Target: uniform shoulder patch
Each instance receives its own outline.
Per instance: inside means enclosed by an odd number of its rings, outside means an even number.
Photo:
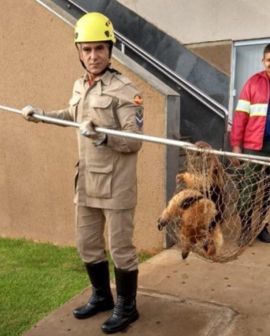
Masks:
[[[141,106],[137,106],[136,109],[136,123],[139,129],[140,127],[140,130],[143,126],[143,107]]]
[[[135,95],[133,100],[134,104],[139,106],[143,104],[143,98],[139,95],[137,94]]]

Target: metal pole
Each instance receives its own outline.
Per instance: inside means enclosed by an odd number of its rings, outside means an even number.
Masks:
[[[79,124],[75,122],[64,120],[53,118],[44,115],[40,115],[35,113],[33,115],[36,119],[50,123],[51,123],[63,126],[77,127],[78,129],[79,125]],[[14,108],[1,105],[0,104],[0,109],[3,110],[21,115],[22,114],[21,110]]]
[[[199,148],[193,144],[187,142],[176,140],[158,137],[143,134],[139,134],[123,131],[108,129],[101,127],[96,127],[95,131],[110,135],[116,136],[149,142],[189,149],[190,150],[200,152],[208,152],[214,154],[220,155],[224,155],[230,157],[234,157],[246,161],[251,161],[256,163],[265,164],[270,164],[270,158],[262,156],[251,155],[222,151],[211,149],[205,149]],[[34,113],[33,116],[37,119],[45,122],[63,126],[68,126],[77,128],[81,127],[79,123],[65,120],[58,119],[46,116],[41,115]],[[0,110],[2,110],[18,114],[22,114],[21,110],[14,108],[6,106],[0,105]]]

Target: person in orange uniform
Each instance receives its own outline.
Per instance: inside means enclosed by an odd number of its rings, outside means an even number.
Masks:
[[[77,167],[75,203],[76,203],[76,235],[78,251],[84,263],[92,285],[92,295],[84,306],[76,308],[73,312],[74,316],[79,319],[89,318],[100,312],[113,309],[112,315],[101,325],[104,333],[113,333],[123,330],[131,323],[138,319],[139,315],[136,305],[136,299],[138,272],[138,261],[135,247],[132,242],[134,227],[134,215],[137,198],[137,183],[136,172],[137,156],[142,144],[141,141],[108,135],[94,131],[96,126],[136,133],[142,133],[143,121],[143,112],[142,97],[131,81],[110,66],[112,50],[115,39],[113,26],[109,18],[100,13],[92,12],[84,15],[77,22],[75,28],[75,43],[80,61],[85,69],[85,75],[75,82],[68,108],[62,110],[46,112],[31,106],[26,106],[23,110],[23,114],[26,119],[32,121],[38,121],[32,113],[40,113],[48,116],[80,123],[80,128],[78,132],[79,160]],[[116,283],[117,301],[114,303],[110,287],[110,281],[107,257],[105,250],[104,231],[105,222],[108,226],[108,241],[109,249],[114,265]]]

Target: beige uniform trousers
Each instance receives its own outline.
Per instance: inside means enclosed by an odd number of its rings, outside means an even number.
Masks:
[[[138,261],[135,247],[132,242],[134,227],[134,223],[133,221],[135,209],[128,209],[120,210],[96,208],[81,206],[76,206],[76,232],[77,246],[81,259],[86,263],[94,263],[106,260],[104,232],[105,222],[108,226],[108,238],[109,250],[113,261],[116,268],[124,269],[130,271],[138,268]]]

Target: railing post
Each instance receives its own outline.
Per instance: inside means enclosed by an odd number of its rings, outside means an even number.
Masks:
[[[125,45],[122,41],[121,44],[121,48],[120,48],[122,53],[125,54]]]

